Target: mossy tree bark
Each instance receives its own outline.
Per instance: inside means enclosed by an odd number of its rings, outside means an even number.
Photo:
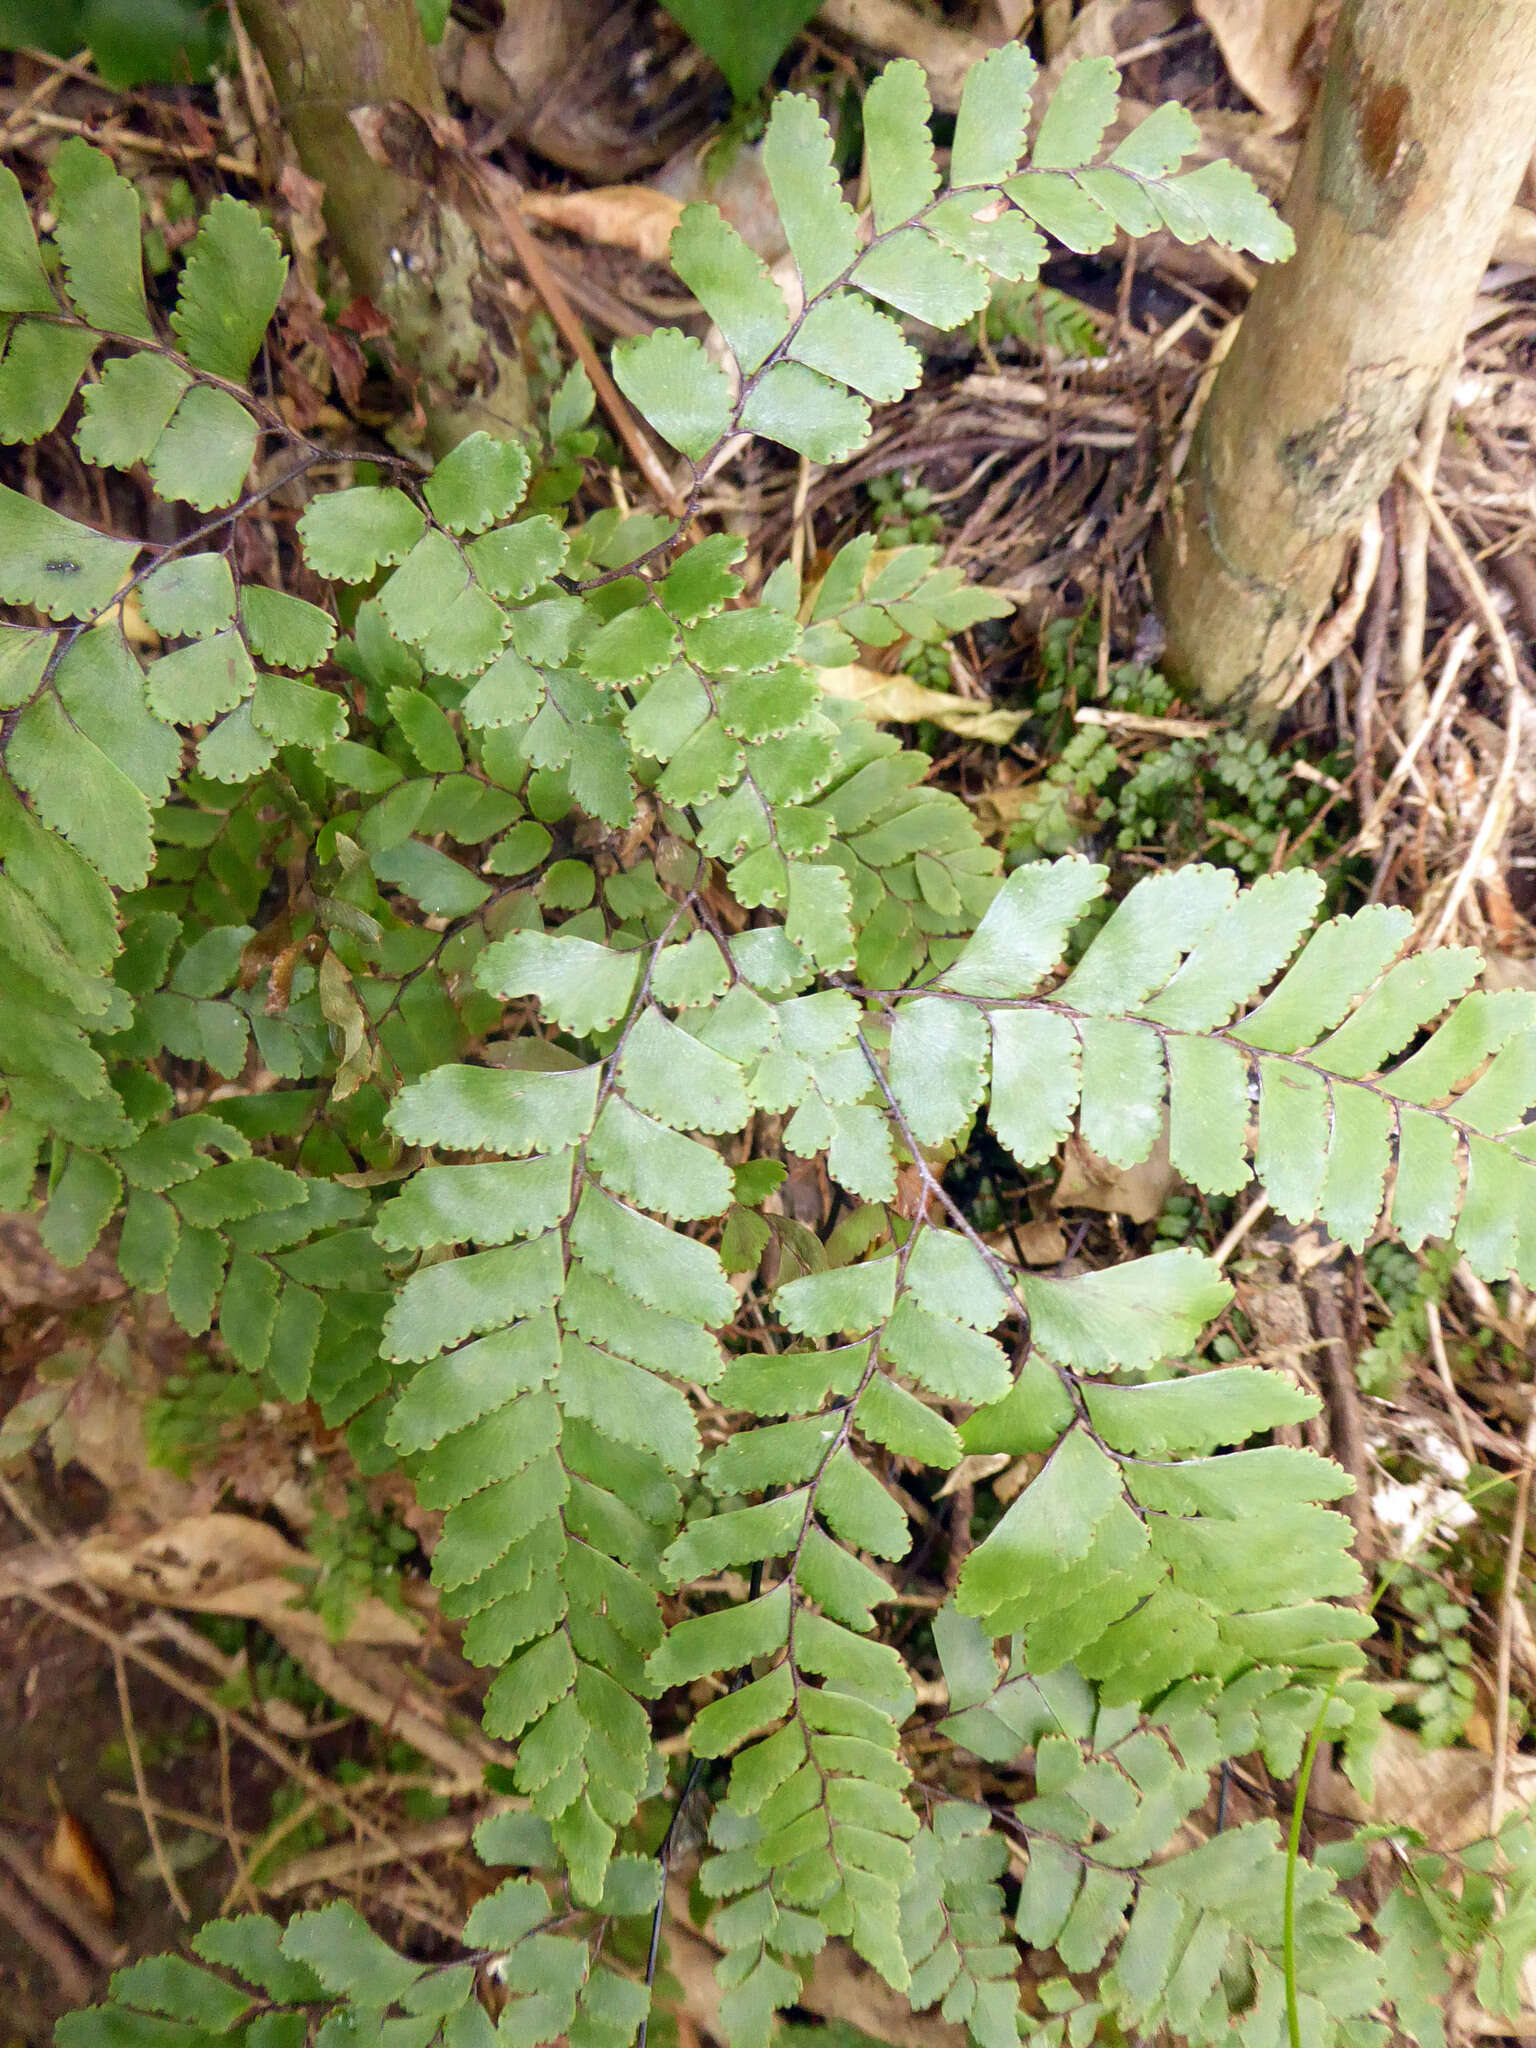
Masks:
[[[1476,289],[1536,141],[1536,4],[1527,0],[1345,0],[1324,83],[1284,210],[1298,240],[1295,258],[1261,276],[1230,353],[1218,373],[1160,544],[1158,587],[1171,673],[1202,698],[1267,724],[1338,578],[1349,539],[1408,453],[1427,400],[1461,342]]]
[[[438,454],[478,427],[504,436],[526,426],[530,417],[527,388],[495,275],[489,270],[472,223],[431,185],[375,160],[359,134],[351,115],[400,103],[428,121],[445,116],[445,101],[413,0],[239,0],[242,18],[268,69],[286,126],[305,172],[323,185],[325,220],[353,288],[392,319],[392,341],[402,366],[418,377],[427,441]]]

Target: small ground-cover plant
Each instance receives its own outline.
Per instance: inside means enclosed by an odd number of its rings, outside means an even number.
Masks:
[[[1099,697],[1097,620],[1054,620],[1042,637],[1042,679],[1032,707],[1047,767],[1011,806],[1006,844],[1011,863],[1090,846],[1115,855],[1153,851],[1163,859],[1215,858],[1251,879],[1296,861],[1321,868],[1337,850],[1338,813],[1331,834],[1322,831],[1341,789],[1337,759],[1313,760],[1299,744],[1274,745],[1237,729],[1138,741],[1132,752],[1125,731],[1072,721],[1080,705],[1169,722],[1188,715],[1166,678],[1139,660],[1110,663],[1106,693]]]
[[[1077,856],[1001,868],[959,799],[818,679],[872,645],[943,638],[1000,612],[925,549],[850,541],[808,596],[786,562],[744,603],[743,538],[695,531],[705,477],[743,434],[836,463],[921,373],[893,312],[953,329],[983,310],[990,276],[1032,278],[1051,235],[1080,251],[1159,226],[1276,259],[1287,235],[1230,165],[1179,170],[1197,131],[1168,105],[1110,149],[1114,67],[1070,69],[1024,149],[1033,65],[1012,46],[974,68],[941,167],[919,69],[893,64],[865,99],[869,232],[844,197],[815,104],[779,100],[762,151],[804,297],[798,311],[712,207],[686,211],[671,256],[721,334],[725,361],[667,329],[615,351],[615,382],[690,470],[685,516],[574,515],[591,386],[562,379],[538,450],[472,435],[427,474],[394,456],[309,495],[273,585],[238,578],[240,522],[350,458],[306,440],[248,379],[285,276],[279,244],[249,207],[218,200],[190,246],[167,329],[145,304],[134,190],[81,141],[58,150],[45,263],[15,179],[0,176],[0,431],[34,442],[65,418],[87,466],[144,472],[182,526],[174,540],[114,536],[13,489],[0,492],[0,596],[22,613],[0,638],[1,1187],[67,1264],[109,1235],[123,1276],[286,1403],[309,1401],[370,1473],[398,1464],[443,1523],[431,1559],[442,1612],[490,1678],[484,1714],[524,1808],[487,1818],[476,1844],[506,1879],[470,1913],[461,1957],[430,1969],[377,1938],[349,1905],[200,1929],[197,1955],[134,1964],[65,2039],[185,2048],[221,2033],[286,2048],[327,2012],[325,2039],[624,2048],[647,2020],[649,1932],[673,1839],[659,1812],[715,1772],[703,1868],[729,2042],[756,2048],[830,1940],[988,2047],[1162,2031],[1199,2043],[1378,2042],[1391,2024],[1429,2043],[1452,1958],[1475,1952],[1486,2005],[1517,1998],[1536,1840],[1519,1820],[1482,1848],[1454,1913],[1414,1857],[1369,1935],[1344,1889],[1365,1853],[1303,1859],[1270,1817],[1189,1833],[1223,1761],[1258,1751],[1282,1780],[1327,1736],[1362,1780],[1382,1702],[1364,1678],[1342,1471],[1268,1437],[1316,1405],[1284,1376],[1199,1353],[1230,1292],[1209,1258],[1187,1247],[1083,1275],[1020,1272],[978,1235],[941,1174],[979,1115],[1021,1167],[1044,1165],[1073,1126],[1111,1163],[1143,1159],[1166,1126],[1174,1167],[1210,1195],[1260,1183],[1278,1210],[1361,1247],[1385,1215],[1408,1244],[1451,1237],[1478,1274],[1536,1276],[1536,1169],[1523,1119],[1536,1099],[1536,1002],[1476,991],[1469,952],[1402,956],[1411,921],[1380,905],[1317,926],[1321,884],[1304,869],[1240,878],[1199,861],[1144,880],[1103,917],[1106,870]],[[1030,1476],[970,1551],[929,1637],[950,1707],[934,1742],[887,1608],[917,1492],[973,1452],[1031,1461]],[[791,1164],[819,1161],[838,1196],[814,1230],[782,1198]],[[473,1971],[493,1954],[507,1999],[493,2031]],[[669,1778],[656,1730],[687,1728],[685,1785]],[[1020,1942],[1059,1964],[1020,2002]],[[128,600],[157,642],[146,660],[122,631]]]

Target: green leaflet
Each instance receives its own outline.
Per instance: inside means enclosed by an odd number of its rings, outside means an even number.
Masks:
[[[599,1075],[597,1068],[546,1071],[443,1066],[403,1091],[391,1115],[392,1127],[405,1142],[435,1144],[458,1151],[486,1149],[517,1157],[543,1147],[568,1147],[587,1134],[595,1115]]]
[[[614,352],[614,378],[619,387],[672,446],[698,463],[727,432],[731,410],[729,386],[721,370],[709,363],[700,344],[674,330],[659,330],[656,334],[624,345]]]
[[[54,311],[56,303],[38,254],[37,243],[22,190],[14,172],[7,168],[0,170],[0,312]]]
[[[188,255],[171,323],[190,364],[233,382],[244,382],[282,290],[288,266],[276,237],[249,206],[226,196],[214,202],[205,214]]]
[[[140,551],[135,543],[110,539],[6,487],[0,489],[0,597],[12,604],[34,604],[53,619],[87,619],[106,608]]]
[[[235,584],[226,558],[216,554],[194,554],[174,558],[150,574],[141,586],[140,601],[146,620],[163,636],[215,634],[232,622],[235,603]]]
[[[807,298],[824,290],[852,263],[856,248],[856,219],[840,194],[832,167],[831,135],[811,100],[799,95],[782,95],[775,101],[763,147],[763,162]]]
[[[139,203],[133,187],[114,169],[109,158],[75,136],[61,143],[53,164],[52,177],[57,223],[54,236],[64,263],[70,296],[82,317],[92,326],[106,332],[147,341],[155,339],[145,303],[141,266]]]
[[[932,110],[922,67],[908,59],[886,65],[865,98],[864,127],[874,229],[879,236],[919,213],[939,188],[939,171],[931,146],[926,144],[926,129]]]
[[[1026,119],[1036,68],[1025,48],[1012,42],[988,54],[966,74],[952,145],[949,174],[952,187],[997,185],[1014,170],[1023,151]]]
[[[318,574],[345,582],[365,582],[379,565],[400,562],[422,533],[424,523],[420,512],[403,493],[391,487],[361,486],[313,499],[298,524],[306,557]]]
[[[452,532],[479,533],[510,515],[521,501],[528,480],[528,459],[517,443],[498,441],[485,433],[471,434],[438,463],[423,492],[434,515]]]
[[[1084,862],[1062,861],[1021,866],[1010,876],[958,958],[942,977],[943,985],[967,996],[1021,997],[1033,994],[1044,976],[1060,961],[1070,928],[1090,902],[1103,893],[1107,871]]]
[[[761,260],[713,207],[695,205],[685,208],[669,247],[672,267],[718,325],[744,373],[754,372],[789,329],[789,315],[782,294],[769,277]]]
[[[1049,1356],[1080,1371],[1097,1373],[1120,1367],[1144,1365],[1185,1351],[1205,1323],[1218,1315],[1231,1297],[1231,1289],[1202,1255],[1180,1249],[1141,1259],[1105,1271],[1059,1280],[1036,1275],[1022,1275],[1020,1284],[1029,1312],[1034,1343]]]
[[[99,378],[82,393],[83,414],[75,438],[82,459],[97,466],[123,468],[149,457],[191,380],[188,371],[174,361],[145,352],[109,360],[101,366]]]
[[[1031,164],[1038,170],[1074,169],[1091,161],[1114,114],[1118,95],[1118,73],[1110,58],[1095,58],[1068,65],[1042,117],[1031,155]]]
[[[185,394],[145,460],[162,497],[184,500],[203,513],[231,503],[241,494],[256,454],[257,431],[255,422],[241,404],[226,391],[195,383]]]
[[[56,426],[96,348],[96,337],[88,331],[60,330],[53,322],[22,321],[13,325],[0,368],[0,434],[8,441],[27,443],[36,441]]]
[[[535,994],[551,1019],[580,1037],[618,1022],[630,1000],[640,973],[639,954],[620,954],[584,939],[526,932],[499,941],[482,955],[476,971],[480,985],[501,996]]]

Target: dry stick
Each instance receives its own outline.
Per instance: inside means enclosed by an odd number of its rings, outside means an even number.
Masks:
[[[38,109],[27,115],[29,126],[47,131],[84,137],[105,151],[121,148],[158,157],[187,166],[209,164],[232,175],[249,179],[252,167],[228,153],[211,153],[191,145],[169,143],[125,129],[103,128],[99,122],[69,118]],[[24,130],[9,139],[9,148],[20,149],[32,138]]]
[[[1342,859],[1359,850],[1369,850],[1379,845],[1381,821],[1413,771],[1417,758],[1439,721],[1478,633],[1478,621],[1472,620],[1464,624],[1450,642],[1440,680],[1411,738]]]
[[[16,1586],[15,1592],[63,1621],[98,1639],[110,1649],[120,1649],[135,1663],[200,1708],[211,1720],[226,1719],[230,1727],[320,1802],[342,1809],[356,1828],[380,1841],[391,1840],[386,1828],[348,1803],[346,1788],[331,1783],[245,1716],[221,1704],[212,1693],[154,1654],[124,1638],[107,1625],[32,1586]],[[448,1897],[414,1861],[408,1866],[414,1879],[446,1905]]]
[[[669,512],[680,517],[686,506],[672,480],[601,361],[585,329],[553,275],[535,236],[524,222],[518,209],[519,194],[514,186],[498,210],[498,217],[530,283],[542,298],[557,328],[584,366],[602,406],[654,492]]]
[[[71,1578],[77,1575],[78,1567],[65,1544],[35,1515],[25,1499],[11,1481],[0,1475],[0,1503],[15,1520],[22,1524],[45,1551],[56,1557]],[[107,1597],[101,1589],[87,1580],[81,1579],[81,1583],[93,1605],[100,1608],[107,1604]]]
[[[1344,652],[1351,643],[1376,578],[1382,555],[1383,528],[1378,506],[1371,506],[1361,527],[1350,590],[1334,614],[1319,627],[1298,665],[1298,672],[1280,700],[1278,710],[1288,709],[1316,677]]]
[[[225,1824],[189,1810],[169,1805],[163,1801],[151,1798],[149,1803],[157,1819],[219,1839],[224,1839],[226,1835]],[[139,1810],[139,1801],[136,1794],[108,1788],[102,1795],[106,1803],[126,1809]]]
[[[241,1893],[251,1911],[259,1911],[259,1898],[251,1878],[241,1838],[234,1821],[229,1732],[225,1723],[221,1721],[216,1724],[219,1752],[219,1787],[225,1837],[236,1872],[236,1882],[229,1896]]]
[[[226,12],[245,98],[245,111],[249,124],[247,136],[231,135],[226,122],[226,139],[236,146],[247,139],[254,145],[253,152],[257,165],[270,164],[273,138],[281,134],[264,67],[255,50],[235,0],[227,0]]]
[[[317,1882],[334,1882],[388,1865],[409,1855],[423,1855],[468,1844],[479,1822],[492,1813],[508,1809],[514,1802],[494,1801],[478,1806],[474,1812],[448,1816],[401,1832],[391,1844],[339,1843],[294,1859],[275,1874],[266,1888],[270,1896],[280,1896]],[[515,1802],[525,1808],[526,1802]]]
[[[1375,722],[1378,688],[1398,585],[1398,543],[1395,493],[1390,488],[1380,501],[1379,510],[1382,525],[1383,549],[1380,571],[1377,577],[1361,663],[1355,710],[1356,750],[1356,803],[1362,814],[1372,810],[1376,795],[1375,762],[1376,749]]]
[[[400,1737],[466,1791],[482,1786],[485,1763],[506,1763],[510,1752],[475,1732],[468,1742],[456,1738],[449,1729],[407,1698],[404,1680],[392,1700],[330,1644],[315,1641],[278,1622],[269,1630],[287,1653],[309,1673],[321,1690],[347,1710]]]
[[[1476,1452],[1463,1408],[1462,1399],[1454,1381],[1448,1357],[1438,1303],[1429,1299],[1425,1304],[1426,1322],[1433,1361],[1446,1398],[1449,1417],[1462,1451],[1470,1467],[1477,1462]]]
[[[59,1882],[37,1866],[10,1830],[0,1829],[0,1859],[30,1892],[69,1931],[95,1962],[105,1968],[113,1968],[121,1958],[121,1946],[99,1919]]]
[[[1312,1309],[1320,1339],[1316,1353],[1329,1427],[1330,1449],[1354,1482],[1354,1490],[1341,1504],[1355,1530],[1354,1553],[1368,1575],[1377,1557],[1378,1542],[1371,1502],[1369,1454],[1357,1380],[1336,1295],[1324,1285],[1312,1290]]]
[[[1218,1268],[1224,1265],[1251,1229],[1265,1213],[1270,1205],[1267,1195],[1261,1195],[1254,1199],[1228,1231],[1212,1253],[1213,1261]]]
[[[1405,729],[1424,722],[1423,652],[1427,610],[1427,558],[1430,523],[1425,499],[1410,498],[1403,504],[1399,530],[1399,563],[1400,591],[1397,678],[1401,693],[1400,719]],[[1460,368],[1461,352],[1458,348],[1425,406],[1414,462],[1403,466],[1411,482],[1415,474],[1433,484],[1447,427],[1453,390]]]
[[[288,1812],[273,1823],[264,1835],[251,1844],[250,1863],[258,1866],[269,1861],[279,1844],[330,1803],[312,1792]],[[238,1875],[220,1902],[219,1915],[227,1915],[240,1888]]]
[[[61,1995],[77,2008],[90,2003],[93,1988],[91,1980],[75,1954],[28,1897],[6,1877],[0,1875],[0,1916],[26,1944],[45,1961],[56,1979]]]
[[[1520,1596],[1526,1530],[1536,1452],[1536,1400],[1532,1401],[1527,1423],[1501,1595],[1497,1649],[1495,1711],[1489,1812],[1490,1832],[1496,1832],[1500,1823],[1508,1770],[1511,1666],[1515,1610]]]
[[[143,1819],[156,1868],[171,1900],[184,1921],[190,1921],[192,1915],[169,1864],[160,1837],[146,1778],[133,1715],[126,1671],[121,1650],[115,1643],[111,1649],[122,1726],[139,1808]]]
[[[807,509],[814,474],[819,477],[819,469],[814,470],[809,458],[801,455],[791,510],[791,560],[798,576],[803,572],[811,530]]]
[[[45,58],[53,67],[30,92],[10,109],[0,127],[0,146],[10,149],[10,138],[26,118],[53,98],[70,78],[74,67],[58,60]]]
[[[1523,695],[1514,650],[1505,625],[1487,585],[1422,475],[1411,465],[1404,464],[1403,473],[1427,511],[1432,530],[1450,558],[1466,594],[1483,623],[1494,646],[1507,696],[1506,746],[1470,849],[1426,944],[1429,948],[1441,942],[1482,863],[1503,831],[1518,764],[1522,719]]]

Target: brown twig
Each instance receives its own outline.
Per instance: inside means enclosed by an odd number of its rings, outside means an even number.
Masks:
[[[1361,813],[1370,812],[1376,796],[1375,763],[1376,744],[1375,719],[1378,689],[1398,583],[1397,524],[1394,493],[1390,489],[1382,498],[1379,509],[1382,531],[1381,566],[1375,582],[1355,704],[1356,802]]]
[[[30,1899],[6,1877],[0,1875],[0,1916],[26,1944],[47,1963],[55,1978],[62,1996],[76,2007],[89,2004],[93,1989],[91,1979],[65,1940],[60,1936]]]
[[[1378,847],[1381,841],[1380,824],[1414,769],[1415,761],[1434,730],[1453,691],[1478,632],[1476,620],[1466,622],[1449,643],[1440,680],[1411,737],[1351,843],[1339,858],[1347,858],[1356,851]]]
[[[1214,1263],[1219,1267],[1223,1266],[1253,1227],[1267,1211],[1270,1205],[1268,1196],[1262,1194],[1253,1200],[1227,1232],[1215,1249],[1212,1255]]]
[[[1494,646],[1506,694],[1506,727],[1503,753],[1481,819],[1465,859],[1425,944],[1437,945],[1449,929],[1459,907],[1485,859],[1504,830],[1518,765],[1524,695],[1512,644],[1503,619],[1487,585],[1423,476],[1409,464],[1402,471],[1425,507],[1433,533],[1440,542]]]
[[[1460,1393],[1455,1384],[1449,1361],[1438,1303],[1432,1299],[1425,1302],[1426,1323],[1432,1359],[1446,1400],[1448,1416],[1469,1467],[1478,1462]]]
[[[190,1921],[192,1914],[165,1855],[147,1784],[132,1708],[126,1670],[121,1649],[114,1644],[112,1650],[114,1673],[122,1726],[140,1812],[143,1819],[156,1869],[173,1904],[184,1921]]]
[[[196,1705],[216,1723],[222,1717],[232,1729],[318,1800],[345,1812],[354,1827],[382,1842],[391,1840],[388,1830],[349,1801],[348,1789],[332,1783],[252,1721],[218,1701],[212,1693],[157,1656],[124,1637],[108,1625],[37,1588],[18,1584],[12,1590],[54,1616],[127,1656],[140,1667]],[[448,1898],[418,1865],[410,1864],[411,1875],[446,1907]]]
[[[598,399],[616,431],[665,509],[680,517],[686,505],[667,470],[610,377],[584,327],[546,261],[536,238],[523,220],[518,205],[520,193],[511,179],[502,174],[495,179],[496,217],[529,281],[545,304],[554,323],[587,372]]]
[[[1400,716],[1404,729],[1422,722],[1424,713],[1423,654],[1427,607],[1427,561],[1430,518],[1426,507],[1431,501],[1421,493],[1403,503],[1399,525],[1400,597],[1398,619],[1397,679],[1401,693]],[[1404,466],[1410,481],[1421,477],[1432,487],[1438,467],[1461,357],[1459,349],[1426,403],[1413,462]]]
[[[481,1820],[511,1803],[494,1801],[477,1805],[473,1812],[448,1816],[400,1832],[391,1843],[338,1843],[292,1860],[264,1888],[270,1896],[281,1896],[315,1883],[333,1883],[414,1856],[427,1855],[466,1845]]]
[[[234,176],[248,178],[252,175],[251,166],[226,153],[211,153],[194,145],[165,142],[127,129],[103,128],[97,122],[75,119],[50,113],[39,108],[28,113],[27,121],[33,127],[51,132],[82,136],[105,151],[121,148],[186,165],[207,164]],[[25,128],[8,141],[12,149],[23,147],[27,137]]]
[[[0,1860],[102,1968],[112,1968],[121,1958],[120,1946],[105,1926],[60,1883],[36,1865],[21,1844],[7,1829],[0,1828]]]
[[[0,1502],[11,1516],[27,1529],[41,1547],[60,1563],[62,1577],[78,1577],[78,1568],[65,1545],[34,1513],[24,1497],[11,1481],[0,1475]],[[92,1603],[99,1608],[105,1606],[107,1596],[97,1587],[83,1578],[78,1579]]]
[[[1509,1759],[1510,1688],[1515,1610],[1521,1596],[1526,1531],[1533,1475],[1536,1464],[1536,1400],[1532,1401],[1522,1446],[1522,1456],[1501,1591],[1496,1664],[1492,1770],[1489,1800],[1490,1831],[1497,1831],[1502,1818]]]
[[[1312,1310],[1320,1340],[1317,1356],[1332,1453],[1354,1481],[1354,1491],[1341,1502],[1355,1530],[1355,1555],[1368,1575],[1376,1559],[1378,1546],[1371,1500],[1369,1455],[1358,1385],[1338,1299],[1326,1276],[1318,1275],[1319,1283],[1312,1288]]]
[[[225,1723],[221,1721],[216,1724],[219,1752],[219,1778],[220,1800],[224,1836],[236,1871],[236,1881],[231,1893],[242,1895],[247,1906],[253,1911],[259,1909],[259,1898],[251,1877],[244,1851],[243,1839],[234,1822],[229,1731]]]
[[[1361,525],[1350,589],[1334,613],[1318,629],[1302,657],[1295,676],[1280,700],[1279,710],[1288,709],[1315,678],[1346,650],[1353,638],[1376,578],[1381,558],[1383,529],[1379,509],[1372,505]]]

